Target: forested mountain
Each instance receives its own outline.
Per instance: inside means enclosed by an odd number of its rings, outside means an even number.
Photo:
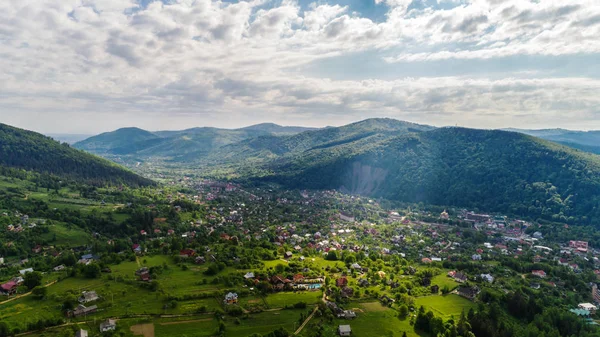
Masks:
[[[101,153],[108,153],[117,148],[122,148],[130,146],[132,144],[140,143],[161,138],[152,133],[138,128],[133,127],[131,128],[123,128],[110,132],[103,133],[78,142],[73,145],[76,147],[94,153],[100,154]]]
[[[558,221],[600,224],[600,157],[519,133],[458,128],[442,128],[429,131],[406,133],[390,138],[376,134],[346,143],[340,142],[323,146],[310,147],[305,150],[281,156],[273,155],[273,159],[256,165],[253,169],[246,169],[245,176],[252,180],[276,182],[290,188],[329,189],[340,189],[347,192],[410,202],[423,202],[441,205],[451,205],[539,217]],[[239,161],[240,167],[247,166],[247,162]]]
[[[588,152],[600,154],[600,131],[577,131],[561,129],[545,129],[537,130],[515,129],[507,129],[505,130],[522,133],[548,140],[562,144]]]
[[[222,129],[210,127],[201,127],[175,131],[161,131],[151,132],[136,128],[125,128],[95,136],[74,144],[77,148],[101,155],[107,158],[129,156],[142,160],[150,158],[160,158],[182,162],[192,162],[200,160],[224,146],[263,136],[281,136],[295,134],[313,129],[300,127],[287,127],[269,123],[265,123],[238,129]]]
[[[48,137],[37,133],[16,128],[0,123],[0,166],[23,169],[57,176],[63,178],[96,185],[111,184],[125,184],[133,186],[141,186],[153,184],[150,180],[141,177],[106,160],[72,148],[66,144],[62,144]]]

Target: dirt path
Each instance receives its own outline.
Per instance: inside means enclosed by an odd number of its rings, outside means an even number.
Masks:
[[[0,302],[0,305],[2,305],[4,304],[18,299],[24,297],[31,295],[31,292],[26,293],[22,294],[9,299],[2,302]],[[44,286],[44,287],[48,287],[56,283],[58,281],[54,281],[49,283],[45,285]]]
[[[298,335],[309,322],[313,317],[317,311],[319,307],[317,306],[316,306],[312,313],[311,313],[303,323],[294,333],[294,335]],[[323,294],[322,301],[325,302],[325,291]]]
[[[200,322],[206,322],[211,321],[214,319],[212,318],[208,318],[204,319],[191,320],[183,321],[176,321],[172,322],[158,323],[163,326],[168,325],[175,325],[191,323]],[[149,336],[144,336],[147,337]]]

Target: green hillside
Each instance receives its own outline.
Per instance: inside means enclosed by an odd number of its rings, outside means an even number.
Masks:
[[[600,131],[577,131],[561,129],[545,129],[537,130],[515,129],[507,129],[507,131],[512,131],[526,134],[548,140],[588,152],[600,154]]]
[[[108,161],[72,148],[68,145],[57,142],[50,138],[37,133],[16,128],[0,123],[0,166],[22,169],[53,175],[66,179],[70,179],[95,185],[112,184],[125,184],[133,186],[140,186],[153,184],[150,180],[143,178]]]
[[[125,156],[141,160],[152,158],[158,158],[180,162],[197,162],[214,153],[218,153],[222,147],[263,136],[287,136],[314,129],[299,127],[288,127],[270,123],[265,123],[238,129],[222,129],[210,127],[201,127],[175,131],[163,131],[151,132],[135,128],[126,128],[98,135],[74,144],[77,148],[112,159]]]
[[[397,137],[386,139],[375,134],[350,143],[342,143],[327,147],[316,147],[295,155],[273,159],[251,171],[249,179],[279,183],[289,188],[338,189],[347,192],[410,202],[423,202],[441,205],[451,205],[546,218],[558,221],[600,224],[600,210],[597,206],[600,201],[600,157],[519,133],[453,128],[443,128],[425,132],[404,134]]]
[[[133,128],[122,128],[115,131],[103,133],[78,142],[74,144],[75,147],[81,149],[94,153],[102,153],[111,152],[112,149],[118,148],[123,151],[132,144],[154,140],[161,138],[150,132],[137,128],[131,127]]]

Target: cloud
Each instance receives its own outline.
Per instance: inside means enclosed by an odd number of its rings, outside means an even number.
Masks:
[[[600,4],[594,0],[553,1],[494,1],[490,0],[440,1],[378,0],[373,2],[388,9],[384,20],[376,22],[339,4],[306,3],[292,0],[275,1],[265,0],[230,2],[215,0],[152,1],[141,5],[136,1],[110,0],[70,0],[58,1],[8,0],[0,3],[0,115],[7,120],[17,112],[34,124],[42,112],[59,115],[121,113],[130,116],[157,118],[157,127],[172,116],[210,116],[205,122],[227,124],[234,115],[236,121],[281,119],[305,121],[309,118],[322,119],[324,124],[367,117],[374,114],[434,123],[465,121],[479,125],[493,114],[504,113],[508,122],[512,116],[525,116],[531,123],[558,119],[561,113],[586,122],[598,115],[598,78],[569,76],[535,78],[539,73],[535,68],[526,76],[494,69],[494,77],[478,72],[447,76],[424,73],[416,77],[382,78],[361,69],[360,64],[344,70],[355,75],[352,80],[340,80],[304,70],[317,61],[353,56],[357,53],[369,53],[380,68],[394,70],[420,62],[446,62],[450,68],[453,60],[490,60],[531,55],[557,56],[600,55]],[[105,130],[115,122],[92,125]]]

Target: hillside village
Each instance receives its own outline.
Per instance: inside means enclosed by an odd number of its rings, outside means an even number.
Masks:
[[[8,335],[66,322],[86,322],[90,319],[110,319],[88,333],[113,331],[118,325],[117,317],[126,318],[133,312],[162,316],[169,313],[205,315],[221,312],[216,321],[224,333],[230,324],[228,317],[250,317],[278,310],[291,310],[301,317],[301,327],[311,326],[301,335],[361,335],[373,300],[388,314],[399,317],[397,333],[444,334],[435,320],[472,314],[480,303],[491,303],[503,296],[515,305],[506,309],[509,314],[518,316],[526,310],[535,312],[541,303],[532,304],[531,298],[549,294],[543,301],[562,301],[555,309],[578,318],[583,326],[595,323],[600,296],[596,282],[600,276],[599,250],[576,236],[553,239],[555,227],[499,214],[489,215],[463,209],[394,205],[387,201],[341,194],[334,191],[291,191],[243,187],[228,183],[184,178],[170,183],[172,187],[148,190],[137,202],[123,202],[112,211],[138,220],[125,223],[126,238],[110,235],[99,227],[86,229],[88,238],[83,246],[54,245],[46,233],[59,223],[54,213],[34,219],[14,209],[4,209],[2,235],[2,305],[33,299],[50,305],[51,318],[24,324],[21,316],[7,313],[0,305],[0,317],[6,317]],[[94,280],[115,283],[114,287],[126,287],[133,293],[150,291],[157,293],[156,309],[123,305],[115,294],[104,286],[93,286]],[[75,282],[82,291],[53,292],[53,288]]]

